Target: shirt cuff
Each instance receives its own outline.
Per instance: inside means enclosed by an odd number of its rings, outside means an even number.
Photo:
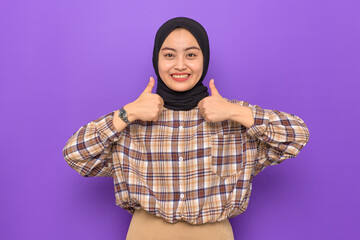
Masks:
[[[114,114],[116,110],[102,117],[97,120],[95,120],[96,124],[96,128],[102,141],[104,142],[108,141],[112,142],[114,141],[118,141],[120,137],[121,132],[118,132],[113,123]]]
[[[267,130],[269,122],[269,114],[270,116],[269,110],[263,109],[257,105],[248,105],[250,106],[247,106],[251,108],[254,120],[254,124],[249,128],[246,131],[249,135],[255,137],[259,137]]]

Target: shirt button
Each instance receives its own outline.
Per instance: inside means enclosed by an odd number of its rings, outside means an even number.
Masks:
[[[180,198],[184,198],[184,194],[182,194],[181,193]]]
[[[182,161],[183,159],[183,157],[179,157],[179,160]]]
[[[182,128],[183,130],[183,126],[179,126],[180,131]]]

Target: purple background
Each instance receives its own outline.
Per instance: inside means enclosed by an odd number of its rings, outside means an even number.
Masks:
[[[156,77],[152,67],[152,48],[156,30],[168,19],[179,16],[187,16],[199,21],[206,29],[210,38],[211,60],[204,86],[213,77],[218,90],[223,97],[247,101],[267,109],[275,109],[295,114],[305,121],[310,131],[310,141],[297,157],[267,168],[254,179],[253,191],[248,209],[244,214],[230,219],[236,239],[358,239],[359,209],[359,128],[360,31],[359,2],[343,0],[309,0],[293,1],[285,0],[207,1],[172,1],[58,0],[0,1],[0,34],[1,174],[0,239],[124,239],[132,216],[116,205],[112,178],[84,178],[68,166],[62,155],[62,150],[69,137],[83,125],[136,99],[147,85],[150,76]]]

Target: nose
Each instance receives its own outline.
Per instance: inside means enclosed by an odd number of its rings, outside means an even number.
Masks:
[[[181,71],[185,70],[187,68],[184,60],[183,57],[179,56],[181,57],[177,58],[175,68],[176,70]]]

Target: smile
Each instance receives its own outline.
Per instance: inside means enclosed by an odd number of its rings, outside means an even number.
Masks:
[[[192,74],[187,74],[177,75],[173,74],[175,75],[171,75],[172,79],[178,81],[184,81],[188,79],[191,75]]]

